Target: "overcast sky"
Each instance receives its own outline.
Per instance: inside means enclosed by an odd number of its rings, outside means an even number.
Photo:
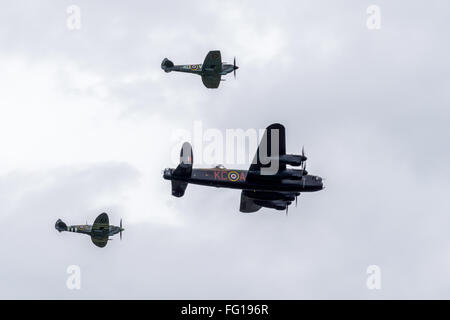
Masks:
[[[5,1],[0,12],[0,215],[0,298],[53,298],[266,299],[339,298],[377,299],[384,298],[450,298],[450,172],[449,168],[450,104],[450,44],[448,40],[450,3],[446,1],[270,1],[165,1],[161,3],[142,1],[23,1]],[[276,121],[285,124],[288,153],[298,153],[305,145],[310,173],[325,177],[326,190],[300,196],[298,208],[291,206],[288,218],[284,213],[264,208],[256,214],[239,213],[240,191],[189,185],[183,198],[171,197],[170,182],[161,179],[161,169],[175,166],[170,156],[176,143],[171,136],[178,130],[192,130],[195,121],[200,121],[205,129],[261,129]],[[236,55],[239,68],[236,81],[230,74],[217,90],[207,90],[197,75],[163,72],[159,66],[164,56],[179,64],[202,63],[207,51],[220,48],[223,60],[231,62]],[[95,247],[88,236],[58,232],[53,228],[58,217],[69,224],[91,223],[104,210],[114,225],[123,217],[125,233],[102,249]],[[381,270],[381,290],[369,290],[366,285],[368,265],[378,265]],[[69,290],[66,285],[68,265],[81,267],[81,290]],[[367,27],[367,8],[374,4],[381,9],[381,28],[373,31]],[[77,5],[81,11],[81,30],[67,28],[68,6]]]

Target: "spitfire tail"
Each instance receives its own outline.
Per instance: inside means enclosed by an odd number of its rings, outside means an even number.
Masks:
[[[190,178],[192,174],[193,160],[193,153],[191,145],[187,142],[185,142],[182,147],[180,154],[180,163],[177,167],[172,174],[174,179],[172,179],[172,195],[176,197],[182,197],[184,194],[188,184],[188,182],[182,180]]]
[[[169,73],[167,72],[173,71],[170,69],[174,67],[174,63],[167,58],[164,58],[164,59],[161,64],[161,68],[166,72]]]
[[[55,224],[55,228],[60,232],[65,231],[67,231],[67,225],[60,219],[59,218]]]

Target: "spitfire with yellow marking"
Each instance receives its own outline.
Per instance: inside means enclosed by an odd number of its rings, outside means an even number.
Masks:
[[[167,73],[173,71],[197,74],[201,76],[203,84],[208,88],[219,88],[220,81],[224,81],[220,76],[233,72],[236,79],[236,71],[239,67],[236,64],[236,59],[234,58],[233,64],[223,63],[221,59],[221,52],[217,50],[208,52],[203,64],[184,65],[174,65],[173,62],[166,58],[161,62],[161,68]]]
[[[114,226],[109,224],[109,219],[107,213],[101,213],[95,220],[93,225],[74,225],[68,226],[60,219],[58,219],[55,225],[56,230],[60,232],[64,231],[85,234],[91,236],[91,239],[94,244],[99,247],[105,247],[109,239],[109,237],[114,235],[118,233],[120,234],[120,239],[122,239],[122,231],[126,230],[122,226],[122,218],[120,221],[120,226]]]
[[[172,182],[172,195],[176,197],[182,197],[189,183],[198,185],[238,189],[242,190],[241,194],[240,211],[248,213],[257,211],[263,207],[287,211],[289,206],[293,201],[297,202],[297,197],[302,192],[311,192],[323,190],[322,177],[308,174],[306,170],[306,157],[303,149],[300,155],[286,154],[285,129],[283,125],[276,123],[266,128],[264,134],[249,170],[230,170],[220,166],[210,169],[193,169],[193,154],[191,145],[185,141],[180,154],[180,163],[175,169],[169,168],[164,170],[163,178]],[[287,168],[287,165],[300,167],[300,169]]]

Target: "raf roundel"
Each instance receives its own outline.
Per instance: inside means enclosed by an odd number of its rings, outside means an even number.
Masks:
[[[230,171],[228,174],[228,178],[229,180],[234,182],[238,180],[239,178],[239,174],[235,171]]]

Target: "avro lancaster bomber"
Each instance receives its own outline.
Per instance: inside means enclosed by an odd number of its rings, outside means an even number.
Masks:
[[[180,156],[180,163],[176,169],[169,168],[165,169],[163,176],[165,180],[171,180],[172,186],[172,195],[176,197],[182,197],[189,183],[199,185],[237,189],[241,189],[240,211],[249,213],[258,211],[262,207],[288,211],[288,207],[294,200],[297,204],[297,198],[301,192],[312,192],[322,190],[323,186],[322,177],[308,174],[306,170],[306,157],[302,148],[302,155],[286,154],[285,127],[280,124],[271,124],[265,131],[249,170],[241,170],[227,169],[219,166],[211,169],[193,169],[193,154],[191,145],[186,141],[183,145]],[[300,167],[300,169],[287,168],[287,165]]]

